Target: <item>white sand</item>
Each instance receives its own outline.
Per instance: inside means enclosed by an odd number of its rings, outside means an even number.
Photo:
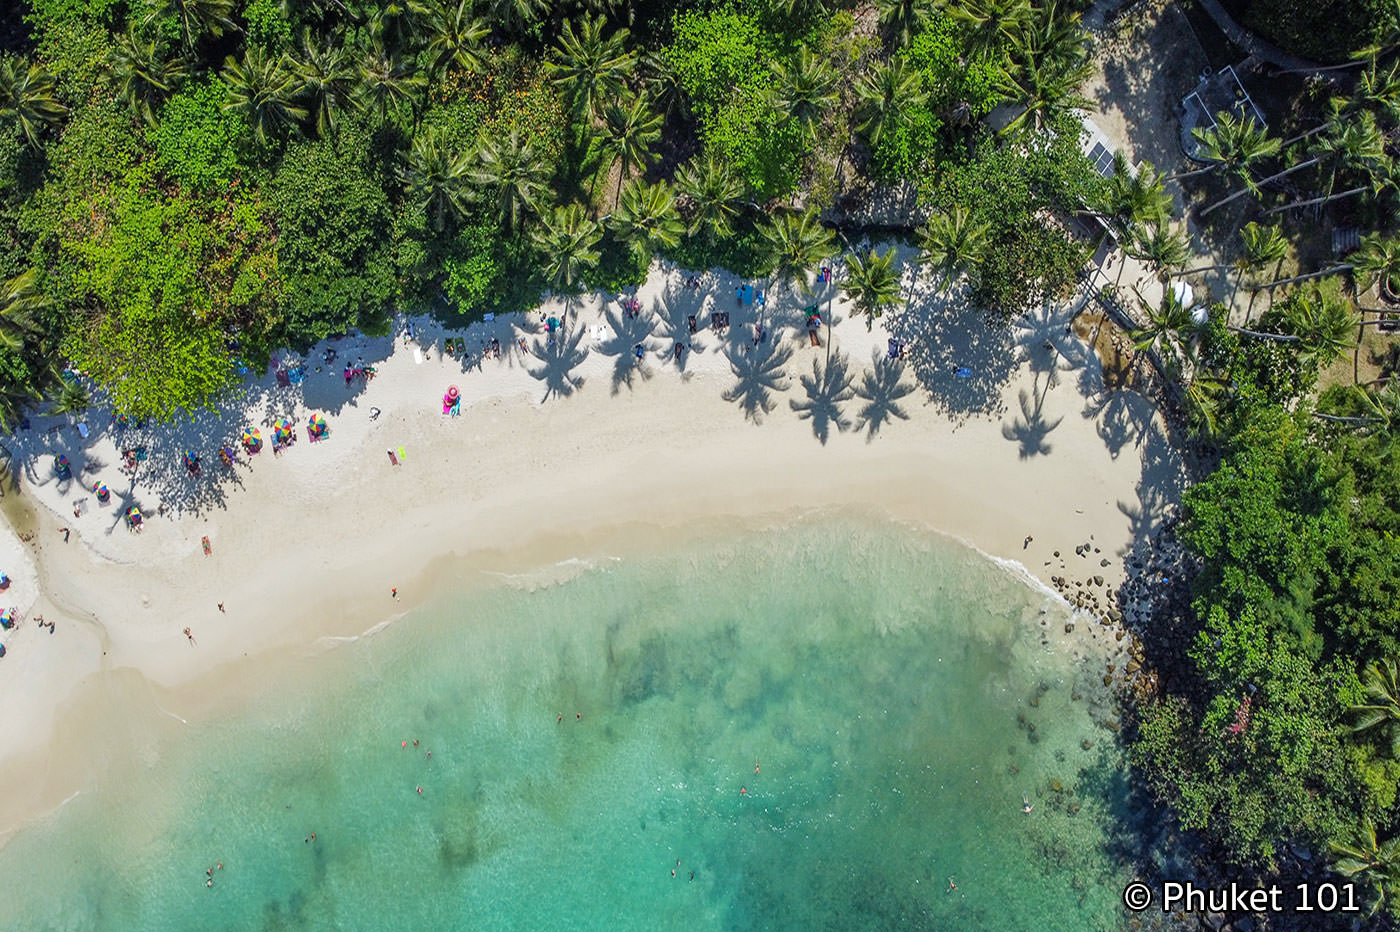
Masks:
[[[889,317],[870,332],[835,302],[835,358],[845,358],[857,387],[888,344],[884,327],[923,329],[910,347],[905,413],[871,433],[858,396],[834,405],[852,429],[831,428],[824,444],[813,435],[822,418],[798,416],[823,349],[809,347],[798,299],[786,293],[768,299],[769,348],[791,353],[770,389],[771,410],[747,412],[736,371],[752,367],[752,308],[735,308],[733,276],[708,275],[698,292],[683,287],[688,273],[656,267],[639,293],[644,313],[636,322],[594,295],[574,302],[566,339],[549,349],[538,311],[458,330],[473,353],[494,333],[503,356],[469,366],[443,355],[441,327],[415,318],[415,338],[356,338],[332,342],[340,357],[328,366],[314,347],[302,386],[279,388],[271,375],[237,394],[224,415],[205,414],[177,429],[118,432],[103,408],[88,411],[86,443],[72,427],[46,433],[60,419],[39,419],[10,443],[23,465],[24,495],[40,505],[38,572],[10,535],[0,536],[0,560],[16,584],[0,600],[58,622],[55,635],[30,623],[3,638],[10,655],[0,661],[0,767],[14,763],[0,824],[65,798],[76,778],[60,769],[66,736],[52,734],[62,699],[99,672],[129,668],[159,687],[190,683],[232,660],[274,649],[309,649],[320,637],[356,635],[421,598],[425,571],[436,556],[470,557],[471,567],[522,569],[611,552],[701,523],[784,519],[832,507],[896,517],[951,533],[1046,580],[1055,572],[1120,578],[1122,557],[1153,528],[1177,492],[1179,469],[1148,400],[1129,393],[1101,396],[1097,362],[1065,331],[1071,307],[1029,315],[1000,346],[975,310],[949,310],[921,288],[908,317]],[[731,313],[735,345],[706,329],[677,369],[667,320],[708,322],[711,307]],[[295,419],[299,441],[279,457],[272,455],[270,423],[284,413]],[[359,356],[378,366],[378,378],[347,390],[340,365]],[[140,443],[150,452],[134,480],[118,469],[120,449]],[[244,455],[236,437],[248,424],[260,425],[266,444],[255,458]],[[323,412],[332,427],[328,440],[308,443],[306,418]],[[186,446],[202,454],[203,479],[190,481],[179,459]],[[147,515],[143,533],[129,533],[120,516],[132,501]],[[450,383],[462,390],[461,417],[444,416],[441,397]],[[640,367],[630,355],[636,326],[654,328]],[[1073,548],[1091,538],[1113,565],[1076,557]],[[60,483],[52,466],[57,452],[68,453],[74,480]],[[988,397],[981,376],[1016,359]],[[240,450],[232,473],[218,463],[220,442]],[[87,490],[100,478],[113,492],[105,507]],[[977,369],[969,381],[950,371],[963,360]],[[403,445],[408,460],[394,467],[385,452]],[[72,517],[77,499],[87,499],[87,513]],[[560,345],[575,366],[558,363]]]

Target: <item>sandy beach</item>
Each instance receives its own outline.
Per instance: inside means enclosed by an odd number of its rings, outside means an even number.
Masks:
[[[229,395],[222,410],[173,427],[119,428],[103,406],[87,411],[85,440],[71,418],[39,418],[7,443],[19,469],[23,502],[8,502],[12,527],[0,536],[0,566],[14,582],[4,597],[25,619],[1,639],[9,653],[0,663],[0,769],[11,775],[0,811],[0,831],[59,803],[78,788],[82,710],[64,699],[102,675],[120,670],[162,689],[192,686],[234,661],[274,651],[322,649],[327,637],[352,637],[416,604],[443,565],[484,574],[532,572],[541,583],[578,561],[620,555],[703,525],[779,521],[832,508],[888,516],[953,535],[1047,583],[1057,574],[1117,585],[1125,557],[1154,534],[1180,490],[1180,465],[1150,400],[1129,391],[1104,393],[1097,361],[1069,327],[1076,303],[1027,315],[1006,331],[912,281],[912,308],[867,326],[819,284],[814,300],[775,291],[761,312],[767,339],[754,345],[754,303],[736,305],[734,276],[709,273],[694,290],[685,271],[658,265],[637,293],[641,313],[631,318],[617,299],[588,296],[448,332],[427,318],[399,318],[392,338],[343,338],[276,361],[304,369],[300,384],[282,385],[272,370]],[[296,424],[297,442],[274,456],[271,424],[284,415]],[[802,307],[815,300],[830,324],[810,346]],[[237,440],[246,426],[258,426],[266,444],[250,458]],[[342,366],[361,359],[378,373],[347,386]],[[312,443],[306,431],[312,412],[326,417],[330,436]],[[460,416],[443,413],[443,394],[453,384],[461,391]],[[121,470],[123,449],[147,448],[135,474]],[[134,503],[146,517],[140,534],[127,529],[122,515]],[[180,460],[186,448],[200,453],[203,474],[192,478]],[[468,360],[444,354],[445,336],[464,338]],[[217,449],[225,443],[239,452],[232,470],[220,465]],[[72,478],[60,479],[53,463],[60,453],[72,463]],[[887,359],[892,334],[906,345],[905,359]],[[713,312],[729,312],[728,332],[709,329]],[[112,490],[105,505],[90,490],[99,480]],[[33,622],[37,614],[56,624],[52,633]]]

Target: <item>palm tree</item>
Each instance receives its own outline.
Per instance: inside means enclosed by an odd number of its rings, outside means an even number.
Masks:
[[[296,86],[296,94],[303,102],[318,136],[324,137],[336,126],[336,114],[350,102],[354,86],[355,75],[342,48],[334,45],[322,45],[315,41],[309,28],[302,32],[300,55],[291,64]]]
[[[665,116],[687,117],[690,112],[690,99],[680,75],[664,51],[648,50],[643,52],[639,61],[643,85],[658,111]]]
[[[430,73],[441,76],[454,65],[470,73],[485,70],[484,42],[490,30],[481,19],[474,15],[472,0],[432,0],[425,9],[426,28],[430,38],[424,50],[428,57]]]
[[[1150,223],[1161,224],[1171,212],[1172,198],[1165,190],[1163,177],[1149,161],[1140,163],[1136,172],[1131,169],[1123,152],[1119,150],[1114,153],[1113,173],[1107,180],[1103,215],[1119,241],[1131,241],[1137,228]]]
[[[1351,264],[1358,279],[1365,282],[1365,289],[1378,285],[1382,296],[1391,301],[1400,300],[1396,287],[1400,282],[1400,237],[1382,235],[1378,232],[1369,234],[1362,239],[1361,246],[1351,257]]]
[[[955,5],[948,7],[947,13],[967,28],[966,49],[975,56],[992,55],[1005,44],[1013,42],[1021,28],[1032,20],[1034,11],[1029,0],[961,0]]]
[[[1359,879],[1371,886],[1375,892],[1371,908],[1371,916],[1378,911],[1388,896],[1393,899],[1400,891],[1400,836],[1379,842],[1374,824],[1369,817],[1351,830],[1349,836],[1332,842],[1328,848],[1337,859],[1333,865],[1334,871],[1348,878]]]
[[[1244,249],[1234,263],[1237,274],[1231,298],[1231,304],[1246,273],[1255,274],[1274,262],[1276,270],[1287,254],[1288,242],[1276,226],[1264,226],[1252,221],[1241,228],[1240,233]],[[1245,316],[1245,325],[1248,325],[1253,303],[1253,295]]]
[[[857,109],[858,129],[872,146],[878,145],[886,133],[894,130],[903,122],[905,114],[927,104],[928,94],[923,90],[921,75],[901,56],[876,65],[869,71],[862,74],[856,85],[856,93],[860,102]]]
[[[572,22],[566,21],[561,32],[554,60],[545,65],[554,83],[563,89],[568,103],[576,117],[590,117],[599,101],[620,98],[627,78],[635,68],[635,56],[625,46],[630,31],[622,27],[604,38],[602,18],[589,17],[583,20],[579,31],[575,33]]]
[[[543,224],[534,230],[532,237],[538,249],[545,257],[544,275],[554,293],[570,294],[585,272],[597,264],[600,254],[597,248],[602,232],[598,224],[589,218],[582,204],[572,203],[566,206],[557,206]]]
[[[623,183],[632,167],[644,166],[650,157],[650,147],[660,138],[662,118],[650,110],[648,102],[643,95],[637,95],[628,107],[615,104],[609,105],[605,112],[606,133],[613,160],[620,162],[618,189],[615,199],[620,199]]]
[[[89,392],[79,383],[75,380],[63,379],[61,388],[58,397],[49,409],[49,413],[58,415],[81,414],[91,406],[91,397]]]
[[[659,247],[675,247],[686,229],[678,211],[674,192],[663,182],[649,184],[639,177],[628,183],[619,196],[617,208],[610,216],[611,227],[618,237],[639,252],[654,251]]]
[[[426,84],[424,77],[418,73],[413,59],[401,57],[376,40],[372,43],[360,68],[361,83],[359,90],[360,105],[366,110],[376,114],[381,123],[386,120],[391,110],[397,112],[405,105],[413,108]]]
[[[481,144],[477,154],[477,165],[467,173],[472,182],[490,192],[498,216],[508,230],[517,230],[520,219],[527,213],[535,210],[545,190],[545,183],[552,169],[535,151],[528,141],[513,129],[504,140],[494,137],[486,138]]]
[[[1387,658],[1370,663],[1361,680],[1366,695],[1363,701],[1349,709],[1354,718],[1352,733],[1373,733],[1379,736],[1387,753],[1394,759],[1400,760],[1400,670],[1395,659]]]
[[[518,34],[526,31],[535,23],[545,18],[549,11],[549,0],[491,0],[484,6],[490,20],[499,24],[505,32]]]
[[[938,10],[934,0],[878,0],[877,6],[880,25],[891,42],[897,48],[902,48],[908,45],[913,35],[923,29],[931,20]]]
[[[1185,334],[1195,329],[1195,320],[1171,287],[1163,287],[1160,302],[1154,308],[1138,291],[1138,299],[1147,318],[1147,323],[1129,333],[1137,350],[1145,352],[1155,351],[1162,358],[1168,372],[1180,371],[1185,361],[1190,358],[1187,348],[1190,339]]]
[[[739,201],[743,193],[742,184],[725,162],[719,159],[711,151],[702,159],[693,159],[681,167],[676,176],[676,186],[684,199],[691,235],[703,233],[713,241],[727,236],[732,228],[732,220],[737,214]]]
[[[159,31],[149,29],[167,15],[177,21],[183,45],[187,53],[193,50],[195,42],[206,32],[219,37],[226,32],[238,32],[239,28],[233,19],[234,7],[233,0],[155,0],[149,4],[147,13],[142,22],[148,31]]]
[[[0,289],[0,344],[12,351],[18,351],[25,342],[40,333],[42,328],[34,319],[34,315],[48,306],[48,300],[39,289],[37,272],[31,268],[4,282]]]
[[[1222,111],[1216,115],[1216,123],[1208,128],[1193,127],[1192,134],[1200,145],[1200,159],[1209,163],[1205,167],[1174,175],[1178,179],[1219,171],[1240,177],[1245,183],[1245,191],[1256,190],[1262,182],[1253,182],[1250,168],[1262,159],[1274,156],[1280,151],[1281,143],[1277,138],[1268,136],[1266,129],[1258,125],[1251,116],[1239,117],[1227,111]]]
[[[1088,34],[1080,27],[1078,15],[1062,16],[1053,0],[1038,12],[1038,18],[1029,22],[1015,37],[1010,54],[1010,66],[1005,70],[1001,90],[1008,98],[1021,104],[1024,108],[1001,132],[1011,134],[1030,129],[1039,132],[1051,116],[1073,108],[1090,109],[1093,105],[1077,91],[1093,73],[1088,50]]]
[[[272,60],[260,46],[251,46],[245,50],[244,59],[241,63],[230,57],[225,62],[222,76],[228,88],[227,110],[241,114],[248,120],[258,141],[264,144],[307,116],[309,112],[294,103],[296,91],[292,75],[286,66],[285,56]]]
[[[799,47],[796,59],[775,63],[772,67],[776,80],[770,92],[773,105],[785,119],[795,121],[809,136],[814,135],[824,111],[838,99],[836,73],[825,59],[814,55],[805,43]]]
[[[990,244],[990,224],[975,218],[971,211],[959,205],[948,211],[933,213],[917,234],[920,253],[919,261],[933,268],[942,277],[938,291],[944,290],[957,277],[971,274],[985,256]]]
[[[788,283],[796,286],[805,293],[810,291],[809,272],[831,253],[834,240],[833,233],[819,222],[817,209],[809,208],[803,211],[784,211],[774,214],[768,223],[759,228],[774,264],[774,280],[780,284]]]
[[[851,301],[856,312],[866,316],[867,330],[872,329],[874,319],[882,315],[885,309],[898,303],[900,295],[899,275],[894,270],[895,251],[892,246],[883,257],[873,247],[864,257],[857,253],[846,256],[846,276],[840,287],[841,292]]]
[[[1136,230],[1132,242],[1124,248],[1127,255],[1146,263],[1155,271],[1159,280],[1165,283],[1171,271],[1181,267],[1190,256],[1185,234],[1172,228],[1166,220],[1155,221]]]
[[[467,210],[470,193],[467,186],[469,159],[465,154],[454,154],[449,152],[440,132],[420,132],[414,137],[405,168],[401,172],[401,177],[407,188],[408,197],[422,206],[434,230],[443,231],[464,216]]]
[[[55,97],[55,78],[37,65],[25,66],[14,58],[2,58],[0,62],[0,120],[13,121],[19,128],[30,146],[37,149],[40,144],[40,136],[45,126],[57,123],[68,111]]]
[[[1328,131],[1314,139],[1311,149],[1311,157],[1258,181],[1255,188],[1260,187],[1307,168],[1323,164],[1326,179],[1323,198],[1286,204],[1266,212],[1271,213],[1333,199],[1332,193],[1337,177],[1347,171],[1357,171],[1369,180],[1388,177],[1389,162],[1385,150],[1385,137],[1378,128],[1374,115],[1368,111],[1355,119],[1330,121]],[[1366,190],[1369,185],[1363,185],[1348,192],[1348,196]]]
[[[1337,287],[1314,286],[1291,296],[1285,308],[1285,318],[1290,330],[1299,337],[1303,354],[1316,360],[1320,366],[1325,366],[1351,346],[1359,319]]]
[[[118,96],[146,125],[155,125],[157,108],[172,93],[187,73],[185,63],[179,59],[166,59],[158,52],[156,40],[140,38],[134,26],[116,38],[108,58],[108,70],[118,80]]]

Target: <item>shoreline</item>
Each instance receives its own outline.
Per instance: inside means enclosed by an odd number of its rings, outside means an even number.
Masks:
[[[470,368],[442,353],[443,329],[423,318],[413,319],[415,337],[338,340],[338,363],[361,353],[380,369],[376,380],[347,392],[334,365],[314,373],[326,343],[309,353],[302,391],[286,391],[269,373],[248,391],[243,408],[148,434],[154,475],[130,479],[115,468],[124,437],[90,413],[91,437],[79,446],[74,430],[46,434],[47,417],[12,445],[25,476],[25,498],[38,512],[34,610],[59,623],[54,637],[30,624],[10,639],[0,681],[0,764],[17,776],[0,814],[0,831],[72,794],[60,767],[75,755],[54,728],[70,697],[103,672],[130,671],[158,690],[185,689],[246,658],[355,635],[421,602],[444,566],[537,573],[571,557],[595,558],[602,540],[660,541],[738,522],[746,526],[834,512],[889,518],[960,541],[1054,594],[1052,576],[1086,570],[1116,587],[1126,558],[1145,538],[1166,485],[1148,472],[1178,469],[1146,398],[1119,396],[1118,405],[1137,405],[1144,436],[1134,446],[1106,442],[1117,409],[1087,399],[1097,360],[1065,343],[1049,376],[1030,347],[1001,390],[998,413],[949,418],[922,385],[903,398],[904,413],[868,435],[854,429],[861,397],[830,400],[827,438],[819,439],[810,386],[826,350],[802,351],[807,337],[774,307],[766,313],[775,350],[790,354],[782,378],[764,376],[766,412],[731,399],[755,369],[743,341],[697,334],[679,372],[652,334],[642,366],[632,364],[630,323],[613,302],[589,296],[573,302],[566,337],[549,346],[536,318],[560,313],[561,302],[465,330],[469,347],[518,325],[532,353],[502,338],[503,356]],[[665,320],[722,306],[736,279],[711,273],[708,295],[684,296],[684,271],[655,267],[638,294],[646,314]],[[276,458],[269,449],[225,473],[214,452],[249,423],[267,426],[280,414],[294,414],[300,440]],[[854,383],[879,360],[889,330],[847,318],[836,300],[834,358],[848,361]],[[202,444],[205,480],[185,484],[177,451]],[[1068,552],[1089,539],[1102,546],[1109,568],[1066,561]],[[77,479],[66,489],[47,472],[56,450],[68,451]],[[307,411],[325,413],[331,437],[314,444],[304,435]],[[128,533],[118,517],[127,500],[149,516],[142,534]],[[1029,392],[1041,425],[1040,446],[1025,456]],[[458,384],[463,400],[460,418],[438,411],[445,385]],[[95,478],[109,483],[113,501],[102,509],[84,489]],[[83,494],[91,503],[81,519],[69,520],[64,509]],[[403,446],[409,457],[396,467],[382,451]],[[205,498],[196,508],[179,496],[192,492]]]

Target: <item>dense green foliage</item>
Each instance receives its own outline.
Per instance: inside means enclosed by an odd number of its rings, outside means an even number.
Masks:
[[[1234,3],[1230,5],[1243,12],[1242,23],[1291,51],[1321,62],[1343,62],[1353,53],[1382,41],[1387,28],[1394,28],[1395,6],[1386,0],[1348,0],[1344,3],[1318,3],[1307,0],[1250,0],[1248,4]]]
[[[800,233],[826,253],[802,252],[812,262],[837,258],[819,219],[860,178],[905,183],[938,210],[980,185],[1016,186],[1016,173],[1040,172],[1014,200],[978,208],[993,234],[974,262],[955,264],[989,306],[1009,311],[1061,290],[1082,255],[1050,217],[1078,209],[1088,163],[1035,126],[995,135],[984,123],[995,104],[1024,101],[1037,113],[1056,104],[1017,91],[1017,74],[1071,53],[1084,34],[1063,4],[1010,2],[1006,26],[988,27],[986,4],[950,5],[936,16],[920,7],[874,36],[868,12],[841,2],[825,7],[746,0],[583,10],[534,2],[483,4],[437,0],[388,5],[361,0],[325,4],[302,0],[158,0],[134,5],[92,0],[35,0],[25,54],[0,57],[0,277],[31,282],[36,296],[15,341],[0,354],[0,420],[9,425],[26,405],[61,388],[54,373],[75,368],[129,413],[166,417],[211,403],[243,365],[256,370],[277,345],[301,346],[354,328],[380,333],[395,308],[428,308],[457,319],[530,305],[543,291],[620,290],[639,283],[657,253],[696,267],[721,264],[755,277],[785,267],[772,235],[792,201],[808,207]],[[1048,47],[1034,32],[1047,22],[1070,39]],[[1047,171],[1059,159],[1067,177]]]

